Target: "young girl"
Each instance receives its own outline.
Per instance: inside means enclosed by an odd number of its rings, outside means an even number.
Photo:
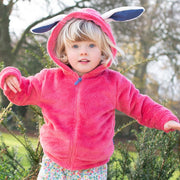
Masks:
[[[111,11],[102,16],[93,9],[83,9],[79,11],[70,13],[59,21],[54,23],[55,27],[48,41],[48,53],[59,68],[45,69],[34,76],[26,78],[21,76],[20,71],[13,67],[8,67],[2,70],[0,74],[0,85],[9,100],[18,105],[37,105],[41,107],[45,122],[40,131],[40,139],[44,153],[42,164],[38,179],[54,180],[57,179],[96,179],[105,180],[107,177],[107,164],[114,150],[113,140],[115,121],[115,109],[119,110],[136,119],[140,124],[167,132],[171,130],[180,130],[180,125],[177,118],[166,108],[156,103],[147,96],[140,94],[133,84],[118,72],[108,69],[116,56],[117,48],[109,25],[106,21],[110,19],[120,20],[120,14],[132,14],[124,19],[126,20],[133,19],[143,12],[137,14],[137,9],[131,8],[129,10],[125,8]],[[49,25],[44,25],[33,30],[35,32],[43,32],[49,29]]]

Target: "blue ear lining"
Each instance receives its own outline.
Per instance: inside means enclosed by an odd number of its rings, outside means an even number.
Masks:
[[[51,24],[39,27],[36,28],[35,26],[33,29],[30,30],[34,33],[43,33],[48,31],[52,29],[59,21],[57,21]]]
[[[108,18],[110,18],[116,21],[126,21],[134,19],[139,16],[143,13],[144,9],[132,9],[130,10],[126,10],[119,12],[114,13],[113,15]]]

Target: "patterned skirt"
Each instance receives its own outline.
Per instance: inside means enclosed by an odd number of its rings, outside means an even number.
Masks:
[[[41,167],[37,180],[106,180],[107,178],[107,164],[97,167],[89,169],[83,170],[77,170],[73,171],[63,168],[51,160],[46,156],[44,154],[44,158],[43,156]]]

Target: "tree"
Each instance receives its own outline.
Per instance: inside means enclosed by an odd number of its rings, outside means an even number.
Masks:
[[[11,40],[9,32],[9,17],[12,11],[13,3],[11,0],[8,5],[3,4],[3,0],[1,0],[0,3],[0,45],[1,43],[0,54],[1,60],[3,60],[4,61],[6,65],[10,65],[11,61],[12,59],[13,61],[11,50],[12,52]]]

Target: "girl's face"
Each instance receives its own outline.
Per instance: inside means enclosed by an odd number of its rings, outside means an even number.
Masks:
[[[67,54],[68,61],[74,71],[78,73],[79,76],[83,76],[82,75],[91,71],[97,67],[100,63],[101,59],[101,51],[95,42],[91,41],[76,41],[78,42],[73,42],[68,45],[65,46],[66,56]]]

